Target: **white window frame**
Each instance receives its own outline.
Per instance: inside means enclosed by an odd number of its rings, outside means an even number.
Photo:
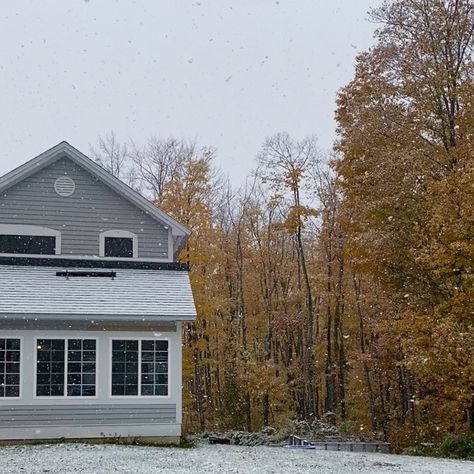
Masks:
[[[55,255],[61,255],[61,247],[62,243],[61,236],[61,232],[50,228],[39,226],[31,225],[9,224],[0,224],[0,235],[21,235],[47,237],[55,237]],[[48,257],[51,255],[23,254],[8,254],[0,254],[2,256],[16,255],[27,256],[33,256]]]
[[[23,399],[23,388],[22,384],[23,378],[23,364],[24,344],[24,340],[23,336],[9,335],[4,336],[2,335],[0,339],[20,339],[20,359],[19,364],[20,362],[19,383],[19,397],[0,397],[0,403],[5,404],[10,401],[15,401]]]
[[[122,230],[110,230],[99,233],[99,257],[105,257],[105,237],[120,238],[132,238],[132,245],[133,259],[138,257],[138,235],[128,231]],[[122,258],[120,257],[106,257],[111,259]]]
[[[62,337],[58,336],[53,337],[47,335],[43,336],[38,336],[34,338],[34,377],[33,398],[40,400],[65,400],[63,399],[81,401],[94,400],[99,398],[98,394],[99,368],[99,341],[97,337],[92,337],[80,336],[82,337],[66,336]],[[95,396],[68,396],[67,392],[68,360],[69,339],[80,339],[78,340],[90,339],[96,341],[96,355],[95,366],[96,364],[95,379]],[[64,394],[60,396],[37,396],[37,372],[38,354],[37,347],[40,339],[59,340],[65,340],[64,371]]]
[[[129,337],[125,336],[115,336],[110,338],[109,343],[109,386],[108,391],[110,399],[118,400],[122,399],[126,400],[139,399],[143,400],[170,399],[172,398],[171,394],[170,365],[170,357],[171,353],[170,348],[171,347],[170,338],[162,337],[158,338],[148,337]],[[167,363],[168,391],[168,395],[141,395],[141,365],[142,361],[141,358],[142,346],[141,341],[168,341],[168,358]],[[138,350],[139,359],[138,362],[138,395],[112,395],[112,378],[113,374],[112,369],[113,363],[112,359],[113,347],[113,341],[135,341],[135,340],[139,341]]]

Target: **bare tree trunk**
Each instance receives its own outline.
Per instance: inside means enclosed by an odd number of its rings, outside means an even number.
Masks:
[[[359,321],[359,344],[360,350],[363,356],[366,354],[365,339],[365,327],[360,298],[361,296],[361,284],[353,273],[353,279],[354,291],[356,298],[356,308]],[[375,405],[374,396],[371,379],[369,368],[364,356],[363,363],[363,367],[369,401],[369,407],[372,431],[375,432],[377,429],[377,417]]]
[[[332,254],[331,249],[332,243],[328,240],[327,245],[328,249],[326,253],[327,277],[326,287],[327,289],[326,316],[327,320],[326,339],[326,362],[325,366],[326,386],[325,411],[328,412],[334,412],[336,403],[336,386],[333,356],[332,338],[333,328],[333,322],[331,305],[332,285]]]
[[[303,367],[305,387],[305,398],[304,409],[306,417],[315,417],[317,412],[317,407],[315,403],[315,392],[314,388],[315,382],[315,375],[314,370],[315,366],[314,355],[314,320],[313,297],[307,268],[302,235],[302,226],[298,225],[296,234],[297,238],[297,250],[305,288],[307,307],[307,315],[303,335]],[[299,209],[300,203],[299,189],[297,187],[294,191],[295,204]]]
[[[474,397],[473,395],[471,402],[471,403],[467,410],[468,427],[471,432],[474,432]]]
[[[335,294],[336,299],[334,323],[335,329],[335,350],[338,362],[338,377],[337,394],[338,404],[340,408],[340,415],[342,420],[346,419],[345,386],[345,382],[346,362],[344,344],[343,324],[344,304],[343,284],[344,272],[344,260],[342,256],[342,248],[341,251],[341,255],[338,259],[339,263],[339,268]]]

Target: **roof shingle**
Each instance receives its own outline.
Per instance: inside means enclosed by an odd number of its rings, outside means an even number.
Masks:
[[[123,269],[114,269],[116,278],[72,277],[57,276],[56,272],[65,271],[64,267],[0,266],[0,317],[34,317],[41,318],[47,316],[59,319],[70,317],[78,318],[103,317],[120,321],[147,318],[159,319],[164,321],[179,320],[194,320],[196,313],[188,273],[184,271]],[[75,271],[84,272],[83,268],[74,269],[68,268],[68,272]],[[104,270],[99,268],[87,270],[91,272]]]

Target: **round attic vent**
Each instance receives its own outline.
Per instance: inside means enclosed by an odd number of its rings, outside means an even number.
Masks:
[[[59,195],[63,197],[68,197],[72,195],[75,191],[75,182],[70,178],[66,176],[62,176],[57,178],[54,185],[55,192]]]

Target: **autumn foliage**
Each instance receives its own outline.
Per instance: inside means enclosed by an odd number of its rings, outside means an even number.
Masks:
[[[243,189],[234,190],[216,170],[213,159],[217,151],[180,140],[152,138],[144,147],[119,148],[114,140],[113,154],[103,141],[100,162],[119,160],[131,185],[149,195],[155,203],[194,230],[179,259],[189,264],[199,318],[184,329],[184,406],[187,431],[231,428],[257,430],[266,425],[283,425],[293,418],[309,420],[331,414],[341,428],[362,436],[384,438],[401,447],[421,441],[433,441],[447,434],[474,430],[474,164],[473,3],[469,0],[394,0],[370,13],[380,25],[373,48],[358,57],[353,80],[339,92],[337,103],[338,139],[332,157],[318,151],[314,137],[298,140],[282,132],[266,139],[255,162],[256,170]]]

